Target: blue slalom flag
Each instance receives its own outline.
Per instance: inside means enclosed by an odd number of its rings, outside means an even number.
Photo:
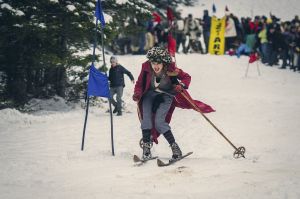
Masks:
[[[213,13],[216,13],[216,8],[215,4],[213,4],[212,9]]]
[[[98,20],[100,21],[103,28],[105,27],[105,22],[104,18],[101,4],[101,0],[97,0],[96,7],[95,15],[97,19]]]
[[[90,96],[97,96],[110,98],[110,93],[109,88],[108,79],[107,75],[104,74],[99,71],[95,68],[93,64],[92,64],[90,68],[89,75],[88,84],[88,88],[87,95]]]

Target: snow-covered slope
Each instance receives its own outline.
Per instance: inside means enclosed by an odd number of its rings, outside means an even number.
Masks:
[[[247,79],[245,73],[248,59],[244,57],[215,56],[194,54],[177,56],[177,65],[193,76],[190,91],[192,96],[209,104],[215,108],[217,112],[206,115],[237,147],[242,146],[246,148],[246,159],[233,159],[232,154],[234,150],[200,114],[194,111],[176,109],[171,124],[177,141],[184,152],[193,151],[193,155],[169,167],[158,168],[154,160],[141,167],[135,167],[132,161],[133,154],[142,154],[138,142],[141,137],[140,126],[136,112],[136,105],[131,99],[134,85],[126,77],[126,85],[123,98],[126,103],[126,111],[122,117],[114,117],[114,130],[115,156],[111,156],[110,119],[106,112],[108,105],[90,108],[84,151],[80,151],[85,110],[79,105],[68,106],[59,98],[53,101],[34,101],[29,108],[39,110],[33,114],[25,114],[12,109],[0,110],[0,199],[63,199],[68,198],[77,199],[128,198],[133,199],[148,198],[181,199],[186,198],[237,199],[265,199],[296,199],[300,198],[300,136],[299,132],[300,126],[299,118],[300,112],[300,74],[286,70],[260,65],[261,77],[257,74],[256,64],[251,65]],[[237,17],[274,14],[284,20],[289,20],[299,13],[300,0],[279,1],[275,0],[256,1],[230,0],[214,1],[202,0],[193,8],[183,8],[183,17],[190,13],[197,17],[202,17],[204,8],[211,12],[212,2],[217,6],[217,16],[223,16],[226,5]],[[137,77],[145,56],[128,56],[119,56],[119,61]],[[159,144],[154,146],[152,151],[165,161],[171,156],[171,150],[164,138],[159,138]]]
[[[246,146],[246,159],[232,159],[233,148],[195,111],[176,109],[171,123],[176,139],[184,152],[194,151],[192,156],[172,166],[165,168],[157,168],[155,160],[141,167],[135,167],[132,161],[133,154],[142,154],[138,144],[141,134],[135,104],[131,99],[134,86],[127,77],[124,97],[127,112],[121,117],[114,117],[115,157],[111,156],[111,152],[109,114],[105,113],[108,106],[98,108],[93,106],[90,110],[86,133],[85,150],[80,152],[83,124],[85,111],[76,105],[71,110],[58,100],[59,105],[53,106],[53,112],[49,106],[48,111],[38,112],[39,114],[23,114],[15,110],[7,109],[0,111],[0,198],[10,199],[27,198],[79,199],[104,198],[163,198],[168,199],[181,198],[238,198],[242,199],[249,198],[295,199],[300,198],[300,156],[299,135],[300,95],[299,89],[300,81],[299,73],[260,65],[261,76],[258,75],[255,64],[251,66],[247,78],[244,77],[247,63],[246,56],[239,59],[232,57],[189,54],[191,55],[177,55],[177,65],[193,76],[190,91],[193,97],[211,105],[218,111],[207,115],[236,146]],[[140,71],[141,63],[145,60],[145,56],[122,56],[118,59],[137,77]],[[159,144],[153,147],[153,153],[166,161],[172,153],[164,138],[159,138]],[[57,106],[61,106],[63,110],[57,112]]]

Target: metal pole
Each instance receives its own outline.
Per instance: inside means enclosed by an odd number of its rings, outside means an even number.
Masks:
[[[85,96],[86,106],[86,112],[84,126],[83,131],[82,142],[81,149],[83,152],[84,148],[85,133],[87,121],[88,115],[89,103],[89,99],[88,92],[86,92],[86,98]],[[96,19],[95,29],[95,33],[94,40],[93,50],[92,65],[94,64],[95,58],[95,51],[97,40],[97,32],[98,20]]]
[[[96,19],[95,31],[94,40],[93,51],[92,64],[94,64],[95,60],[95,52],[97,40],[97,32],[98,24],[98,20]]]
[[[115,155],[114,148],[114,143],[113,128],[113,120],[112,107],[111,109],[112,105],[111,107],[111,101],[109,100],[110,115],[111,127],[111,141],[112,153],[113,157]]]
[[[109,105],[110,115],[111,131],[111,142],[112,152],[112,156],[116,155],[115,154],[114,149],[114,141],[113,124],[113,116],[112,111],[111,100],[109,97]],[[106,68],[105,54],[104,43],[104,36],[102,26],[102,24],[100,25],[101,35],[102,51],[103,63]],[[105,74],[107,75],[107,73],[105,70]]]
[[[256,61],[257,63],[257,68],[258,74],[260,77],[260,73],[258,60]]]
[[[249,66],[249,61],[246,69],[245,77],[247,77],[248,70]]]
[[[83,132],[82,140],[81,151],[85,150],[84,149],[85,134],[86,127],[88,115],[89,103],[89,97],[87,97],[86,112],[84,125]]]

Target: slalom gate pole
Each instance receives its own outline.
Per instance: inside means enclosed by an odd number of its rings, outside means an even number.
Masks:
[[[81,151],[85,150],[84,149],[85,134],[86,127],[88,115],[89,103],[89,96],[87,96],[86,111],[85,119],[83,131],[82,142],[81,147]]]
[[[112,156],[116,155],[115,154],[114,149],[114,138],[113,133],[114,135],[113,130],[113,119],[112,108],[110,98],[109,100],[109,104],[110,114],[111,128],[111,142],[112,152]]]
[[[86,112],[84,125],[83,132],[82,140],[81,151],[85,150],[84,149],[85,134],[87,121],[88,116],[89,104],[89,96],[87,91],[86,93],[85,99],[86,105]],[[97,40],[97,34],[98,20],[96,20],[95,27],[95,33],[94,37],[93,52],[92,61],[92,65],[94,65],[95,59],[95,52]]]
[[[211,124],[219,133],[235,150],[234,155],[233,153],[234,158],[238,158],[242,157],[245,158],[244,154],[245,152],[245,147],[242,146],[238,148],[219,130],[209,119],[209,118],[206,117],[202,112],[194,103],[184,92],[181,92],[182,96],[193,106],[194,110],[196,110],[198,112]]]
[[[115,154],[114,149],[114,135],[113,130],[114,132],[113,127],[113,116],[112,111],[111,100],[109,97],[109,104],[110,116],[111,132],[111,142],[112,152],[112,156],[116,155]],[[100,25],[101,35],[102,51],[103,63],[106,68],[105,54],[104,43],[104,36],[103,31],[102,24]],[[107,75],[107,72],[104,73]]]

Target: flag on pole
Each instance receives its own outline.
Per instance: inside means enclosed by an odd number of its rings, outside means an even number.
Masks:
[[[105,27],[105,20],[103,14],[101,3],[101,0],[97,0],[96,7],[95,15],[97,19],[98,20],[100,21],[103,28]]]
[[[110,98],[110,93],[109,89],[108,78],[107,76],[96,69],[93,64],[92,64],[90,68],[89,75],[88,84],[88,88],[87,95],[90,96],[97,96]]]
[[[212,9],[213,13],[216,13],[216,8],[215,4],[213,4]]]
[[[225,11],[228,12],[229,12],[229,10],[226,4]]]
[[[172,30],[173,26],[172,25],[174,18],[173,12],[171,8],[168,5],[167,10],[167,16],[169,24],[168,42],[168,51],[172,57],[175,57],[176,49],[176,41],[173,37],[172,34]]]
[[[153,12],[152,14],[153,18],[153,21],[159,23],[161,22],[161,17],[157,12]]]
[[[259,60],[259,57],[257,53],[251,53],[249,56],[249,61],[247,62],[252,63],[253,63],[258,60]]]
[[[168,37],[168,50],[171,56],[174,57],[175,57],[176,49],[176,41],[172,36],[172,34],[169,34]]]
[[[167,7],[167,15],[168,21],[172,21],[171,22],[174,20],[174,16],[171,8],[169,7]]]

